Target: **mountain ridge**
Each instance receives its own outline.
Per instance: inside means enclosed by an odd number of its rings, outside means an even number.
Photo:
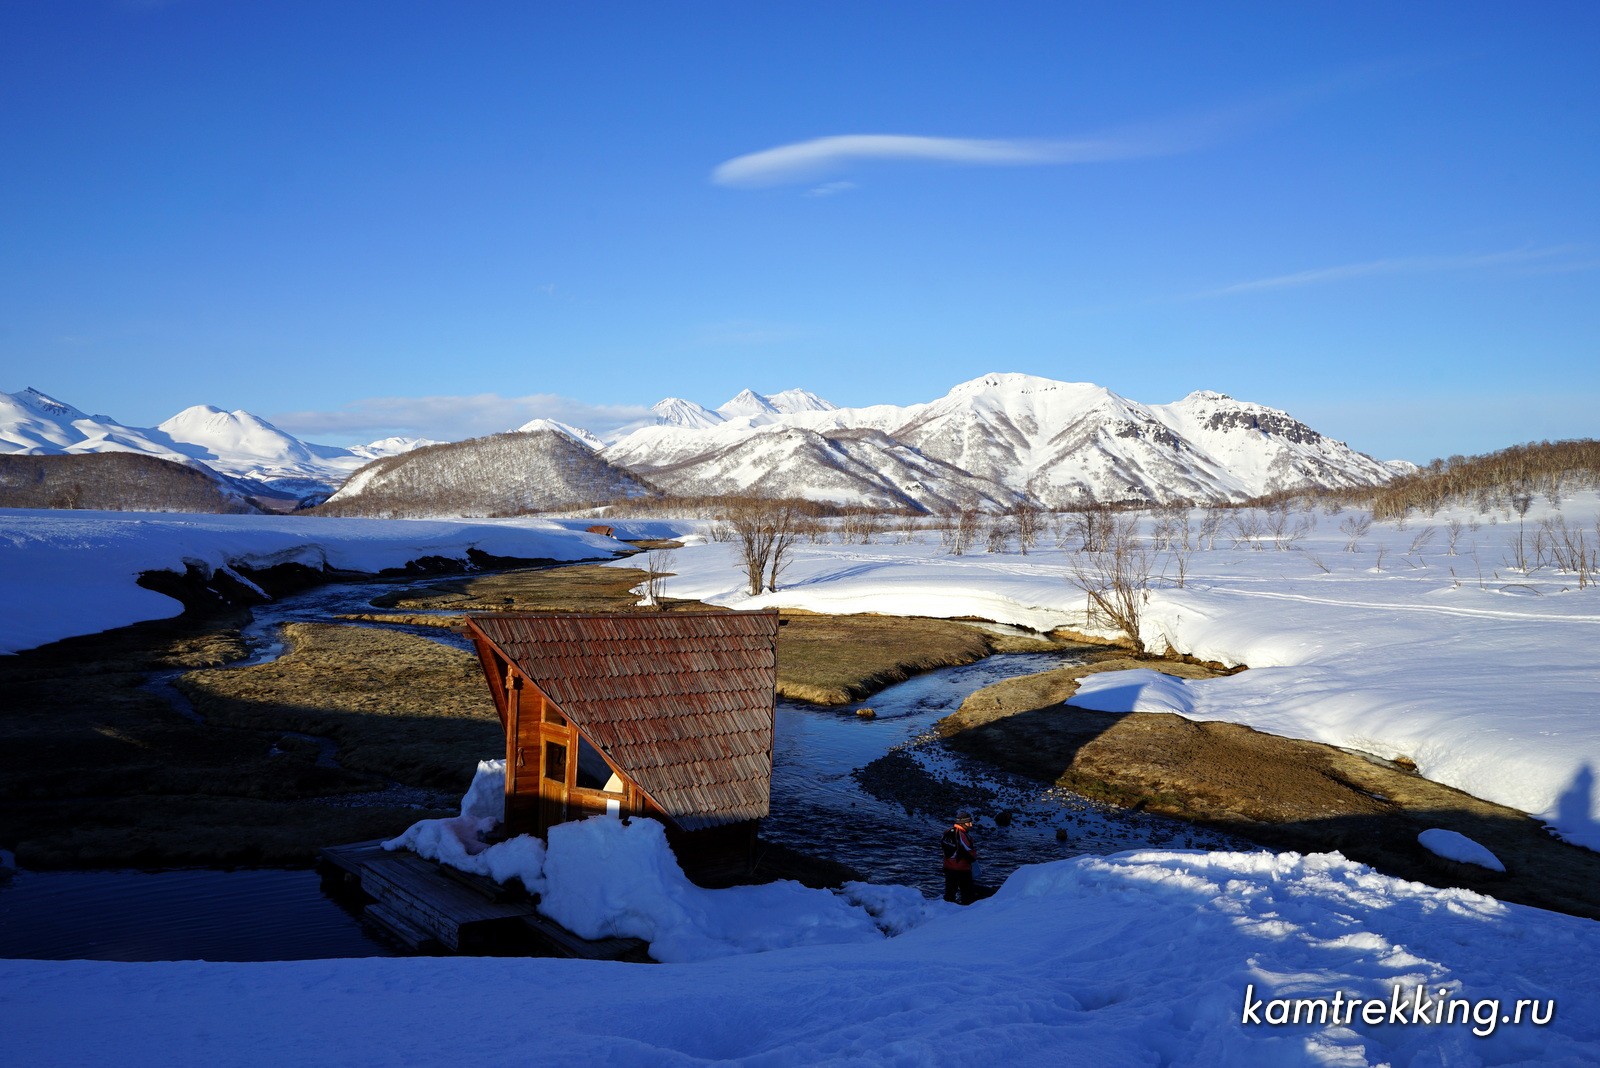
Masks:
[[[1316,431],[1283,411],[1203,389],[1167,404],[1143,405],[1093,383],[1061,381],[1015,372],[993,373],[967,380],[927,403],[841,408],[802,388],[764,395],[746,388],[716,410],[673,396],[653,405],[651,417],[603,435],[549,419],[533,419],[507,434],[452,443],[400,438],[347,449],[304,442],[246,411],[194,405],[151,429],[128,427],[107,416],[92,416],[35,389],[0,396],[0,453],[140,452],[210,471],[240,492],[312,500],[335,495],[345,507],[382,482],[390,505],[408,493],[426,495],[428,485],[448,486],[450,500],[499,511],[571,504],[593,490],[620,496],[784,494],[842,506],[939,511],[969,503],[1000,509],[1025,500],[1053,508],[1091,501],[1239,500],[1300,487],[1340,488],[1379,484],[1415,466],[1401,461],[1378,461]],[[495,482],[492,465],[469,458],[473,449],[491,450],[518,491],[502,503],[457,484],[467,475]],[[429,452],[430,476],[404,473],[405,455]],[[549,483],[542,488],[529,481],[530,470]]]

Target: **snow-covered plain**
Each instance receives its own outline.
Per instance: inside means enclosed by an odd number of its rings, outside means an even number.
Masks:
[[[1341,529],[1355,513],[1289,517],[1317,525],[1280,552],[1269,534],[1235,546],[1232,522],[1206,547],[1196,513],[1183,586],[1171,554],[1160,554],[1141,630],[1146,645],[1251,669],[1211,681],[1178,680],[1149,670],[1104,674],[1085,680],[1074,703],[1108,711],[1168,711],[1410,760],[1429,778],[1537,816],[1570,841],[1600,850],[1600,714],[1595,706],[1600,687],[1600,588],[1579,589],[1576,576],[1546,567],[1523,575],[1506,564],[1520,525],[1515,518],[1463,509],[1405,523],[1376,523],[1349,553],[1350,535]],[[1086,623],[1084,594],[1067,580],[1075,553],[1056,548],[1048,531],[1034,552],[948,554],[933,533],[909,542],[891,531],[872,544],[799,544],[776,592],[750,598],[731,542],[680,549],[665,593],[739,607],[783,606],[819,611],[982,618],[1046,631],[1059,626],[1112,633]],[[1528,545],[1541,520],[1558,518],[1596,540],[1600,498],[1589,491],[1563,501],[1560,512],[1538,500],[1521,525]],[[1452,556],[1448,522],[1460,522]]]
[[[368,572],[397,567],[427,555],[463,559],[472,547],[492,555],[565,560],[609,557],[623,546],[611,538],[582,532],[584,523],[529,519],[450,521],[395,520],[0,509],[0,654],[16,652],[59,639],[180,614],[183,606],[172,598],[135,585],[139,574],[150,569],[183,572],[192,563],[207,573],[242,565],[256,570],[284,563]]]
[[[646,936],[671,963],[652,966],[537,959],[376,959],[244,964],[0,961],[0,1047],[9,1063],[309,1064],[526,1063],[541,1056],[584,1057],[615,1065],[1046,1062],[1265,1065],[1591,1064],[1600,1062],[1600,924],[1383,876],[1335,855],[1145,851],[1079,858],[1019,869],[994,897],[964,910],[913,899],[905,889],[856,887],[836,897],[791,886],[753,892],[687,890],[643,820],[628,828],[603,817],[503,855],[501,872],[540,880],[551,910],[576,927]],[[1427,773],[1488,796],[1507,784],[1579,842],[1596,823],[1585,777],[1600,752],[1587,709],[1596,684],[1594,595],[1555,573],[1507,576],[1502,561],[1506,522],[1462,534],[1454,557],[1436,542],[1407,552],[1420,529],[1379,528],[1348,555],[1335,516],[1291,551],[1216,548],[1192,554],[1185,587],[1158,582],[1145,618],[1150,642],[1253,665],[1238,677],[1174,686],[1140,673],[1087,688],[1102,705],[1169,708],[1413,756]],[[298,559],[366,570],[469,544],[503,555],[597,555],[610,543],[545,523],[423,523],[0,512],[0,576],[11,648],[49,640],[51,598],[77,602],[73,627],[93,629],[173,610],[129,609],[142,568]],[[746,598],[727,546],[694,539],[678,553],[666,592],[747,606],[781,602],[820,610],[972,615],[1041,628],[1083,624],[1081,597],[1063,578],[1070,558],[1058,551],[948,557],[934,538],[918,544],[802,545],[778,595]],[[468,795],[461,828],[413,834],[466,847],[481,800]],[[1593,522],[1593,497],[1565,514]]]

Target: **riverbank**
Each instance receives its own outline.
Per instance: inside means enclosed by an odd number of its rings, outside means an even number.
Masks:
[[[1034,780],[1122,807],[1172,816],[1282,850],[1337,852],[1394,875],[1435,885],[1465,887],[1507,900],[1600,919],[1600,854],[1559,841],[1531,817],[1429,780],[1400,765],[1324,744],[1276,736],[1224,721],[1199,722],[1169,713],[1107,713],[1072,705],[1082,678],[1137,667],[1193,680],[1217,674],[1212,668],[1168,661],[1130,660],[1111,654],[1095,663],[1003,681],[970,695],[957,712],[940,721],[935,730],[949,748]],[[1503,873],[1438,857],[1418,843],[1417,834],[1432,827],[1458,832],[1486,846],[1508,869]]]
[[[645,577],[638,569],[570,565],[557,568],[465,575],[369,593],[371,612],[332,611],[279,628],[285,652],[267,663],[237,666],[249,652],[243,632],[251,613],[224,607],[65,640],[0,659],[0,691],[7,698],[0,725],[0,799],[9,814],[0,841],[28,869],[141,866],[308,865],[323,844],[393,836],[421,817],[451,814],[477,760],[504,748],[500,728],[474,656],[391,626],[354,625],[358,621],[454,626],[465,611],[640,611],[634,589]],[[842,703],[934,666],[962,663],[1030,644],[949,621],[794,614],[780,631],[780,695]],[[357,587],[332,585],[312,592],[320,600]]]

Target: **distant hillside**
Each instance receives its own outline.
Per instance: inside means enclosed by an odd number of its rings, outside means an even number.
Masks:
[[[1457,456],[1432,461],[1429,465],[1397,478],[1375,491],[1373,513],[1379,518],[1389,518],[1413,509],[1429,510],[1453,503],[1476,501],[1496,508],[1519,496],[1556,496],[1571,489],[1600,487],[1600,439],[1577,439],[1564,441],[1528,443],[1473,457]]]
[[[356,472],[334,496],[314,510],[320,515],[408,518],[449,515],[488,516],[581,508],[616,499],[655,496],[652,485],[601,458],[591,447],[558,430],[544,429],[527,432],[516,432],[420,448],[410,452],[377,460]]]
[[[0,508],[54,508],[123,511],[164,511],[210,513],[250,513],[258,510],[234,494],[227,493],[217,479],[194,467],[142,454],[109,452],[74,455],[0,455]]]

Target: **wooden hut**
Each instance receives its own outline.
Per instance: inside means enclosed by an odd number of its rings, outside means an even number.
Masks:
[[[775,699],[777,612],[702,611],[620,614],[471,615],[466,622],[495,701],[506,736],[506,831],[542,835],[555,824],[599,813],[649,816],[662,821],[681,859],[703,859],[747,850],[754,842],[756,822],[769,812]]]

